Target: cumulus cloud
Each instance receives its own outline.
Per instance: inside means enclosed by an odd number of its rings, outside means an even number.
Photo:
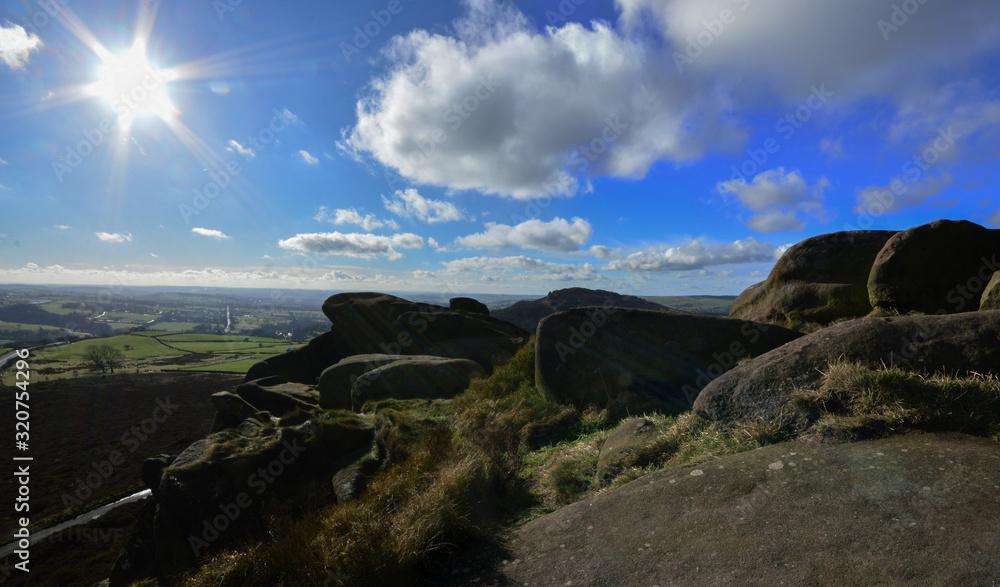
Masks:
[[[12,70],[22,69],[27,63],[31,52],[38,50],[44,45],[37,35],[27,33],[23,27],[7,22],[7,25],[0,25],[0,59]]]
[[[530,280],[540,278],[551,281],[591,281],[603,278],[596,267],[589,263],[577,264],[556,263],[526,256],[486,257],[480,256],[459,259],[443,263],[445,269],[440,272],[423,272],[422,277],[439,277],[460,274],[477,274],[489,281],[501,277],[507,280]]]
[[[710,266],[775,261],[775,246],[749,237],[730,243],[712,243],[700,238],[692,240],[682,246],[655,246],[631,253],[609,262],[603,269],[610,271],[646,272],[654,273],[702,269]]]
[[[396,191],[392,198],[382,197],[385,208],[389,211],[401,217],[414,218],[432,224],[436,223],[463,220],[465,215],[454,205],[448,202],[428,199],[420,195],[417,190],[412,188],[404,191]]]
[[[418,249],[424,246],[424,238],[411,233],[383,236],[373,234],[332,232],[326,233],[299,234],[291,238],[279,241],[279,246],[284,249],[316,254],[335,255],[363,258],[371,258],[382,256],[395,260],[404,257],[395,248]]]
[[[862,188],[857,191],[857,204],[854,209],[855,213],[879,215],[919,206],[939,195],[956,182],[950,172],[939,175],[921,176],[915,181],[911,181],[905,176],[893,178],[886,186],[873,186]]]
[[[798,100],[811,86],[824,83],[844,95],[871,93],[900,96],[917,94],[936,85],[933,80],[911,75],[914,69],[953,71],[955,63],[963,63],[999,45],[994,25],[1000,18],[1000,5],[992,0],[958,0],[951,2],[920,2],[914,15],[903,14],[903,26],[894,12],[901,3],[896,0],[772,0],[763,3],[750,0],[616,0],[624,27],[636,29],[643,22],[653,22],[675,60],[683,65],[687,73],[729,74],[738,76],[743,84],[759,89],[769,86],[791,101]],[[729,10],[728,23],[721,23],[722,11]]]
[[[231,237],[218,230],[208,229],[195,227],[197,228],[192,228],[192,233],[199,235],[217,239],[222,240],[230,239]]]
[[[311,165],[317,165],[319,162],[318,158],[317,158],[305,150],[299,150],[298,154],[306,164]]]
[[[422,183],[524,198],[573,194],[581,187],[580,177],[608,175],[638,179],[658,160],[687,161],[699,159],[708,148],[737,146],[744,137],[727,112],[730,104],[708,84],[678,84],[665,59],[641,41],[625,37],[607,23],[595,22],[588,27],[574,22],[537,32],[515,8],[482,0],[468,3],[469,15],[455,23],[451,35],[420,30],[395,38],[386,53],[392,63],[388,73],[372,81],[372,93],[357,103],[357,124],[345,130],[340,150],[356,158],[366,154],[411,180]]]
[[[235,140],[229,140],[228,143],[227,151],[231,152],[235,152],[249,160],[256,158],[256,152],[250,147],[245,146]]]
[[[809,186],[798,170],[787,171],[782,167],[757,174],[749,183],[744,179],[740,178],[718,183],[717,188],[722,194],[731,193],[749,210],[756,213],[747,222],[749,227],[759,232],[775,232],[787,230],[801,230],[806,224],[796,212],[810,213],[818,217],[824,216],[823,194],[830,184],[826,177],[821,177],[814,186]]]
[[[317,215],[313,218],[318,221],[326,221],[336,225],[352,224],[360,227],[364,230],[369,231],[385,227],[398,231],[399,225],[395,220],[380,220],[373,214],[368,214],[363,216],[355,209],[335,209],[331,215],[330,210],[325,206],[321,206]]]
[[[118,233],[96,232],[95,235],[102,241],[112,243],[121,243],[130,242],[134,239],[132,233]]]
[[[479,249],[505,247],[517,247],[529,249],[561,251],[574,251],[585,245],[592,235],[593,229],[589,222],[580,218],[573,218],[571,223],[558,217],[548,223],[535,219],[529,220],[514,226],[492,223],[487,223],[485,232],[474,234],[456,239],[456,244],[463,247]]]

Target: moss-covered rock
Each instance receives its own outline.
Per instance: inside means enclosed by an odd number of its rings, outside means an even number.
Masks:
[[[845,231],[817,236],[798,243],[785,252],[764,282],[751,286],[736,299],[730,312],[730,317],[799,327],[811,325],[825,326],[837,320],[866,316],[872,309],[868,293],[868,280],[872,265],[880,250],[896,232],[890,231]]]

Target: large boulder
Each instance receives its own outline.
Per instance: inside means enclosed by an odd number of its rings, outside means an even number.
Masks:
[[[369,354],[348,357],[325,369],[320,376],[318,385],[320,397],[320,407],[328,410],[339,409],[352,410],[351,394],[355,381],[365,373],[407,357],[407,355]]]
[[[351,393],[352,406],[355,411],[359,411],[366,402],[388,399],[449,399],[463,392],[468,387],[471,379],[485,377],[485,372],[476,362],[466,359],[450,359],[432,356],[415,356],[398,360],[366,372],[354,382]]]
[[[872,265],[883,246],[896,233],[892,231],[847,231],[822,235],[807,239],[789,248],[781,257],[765,281],[748,288],[735,301],[729,315],[733,318],[799,326],[812,325],[826,325],[839,319],[863,317],[872,311],[868,291],[868,281]]]
[[[800,333],[776,326],[747,321],[674,312],[623,309],[608,306],[576,309],[551,315],[539,323],[536,338],[536,386],[545,397],[558,403],[571,403],[581,407],[589,405],[607,406],[622,397],[636,397],[631,407],[678,412],[689,408],[703,386],[735,365],[741,359],[762,354],[799,337]]]
[[[945,371],[949,373],[1000,373],[1000,310],[949,315],[864,318],[832,326],[798,339],[761,356],[718,377],[703,389],[694,404],[695,411],[722,424],[759,421],[787,423],[796,427],[807,424],[792,407],[791,396],[794,389],[817,390],[824,378],[822,373],[830,363],[840,361],[855,362],[873,368],[898,366],[928,372]]]
[[[1000,577],[1000,541],[996,513],[1000,508],[1000,454],[994,441],[961,435],[911,435],[869,442],[834,444],[779,444],[691,466],[676,466],[646,475],[622,487],[539,517],[509,532],[503,547],[476,551],[445,570],[440,585],[471,584],[473,576],[482,585],[990,585]]]
[[[899,233],[888,240],[876,258],[868,280],[868,291],[871,305],[881,310],[897,313],[918,312],[930,314],[953,313],[977,310],[982,292],[994,273],[1000,269],[1000,230],[991,230],[968,221],[937,220]]]
[[[323,312],[332,322],[331,331],[313,339],[305,347],[266,360],[253,366],[247,373],[246,381],[272,375],[279,375],[293,382],[315,384],[324,369],[347,357],[364,354],[432,355],[475,360],[487,372],[491,372],[494,364],[510,358],[527,340],[529,333],[510,323],[477,313],[412,302],[386,294],[366,292],[339,294],[329,297],[323,305]]]

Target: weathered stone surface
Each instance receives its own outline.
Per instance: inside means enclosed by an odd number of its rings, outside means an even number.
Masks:
[[[223,429],[228,428],[235,427],[248,418],[255,416],[260,411],[248,403],[241,397],[227,391],[224,391],[213,394],[211,400],[217,412],[215,419],[212,426],[211,432],[217,432]]]
[[[550,400],[582,407],[591,404],[604,407],[622,394],[629,393],[650,404],[637,407],[677,412],[689,409],[697,394],[709,381],[735,366],[740,359],[764,353],[803,335],[778,326],[711,316],[606,307],[576,309],[548,316],[539,323],[536,339],[536,384],[540,392]]]
[[[822,235],[807,239],[788,249],[779,260],[765,281],[750,287],[737,298],[730,312],[730,317],[771,323],[800,325],[809,324],[827,325],[839,319],[862,317],[872,311],[868,293],[868,280],[873,262],[887,241],[896,233],[892,231],[848,231]]]
[[[268,503],[294,503],[303,496],[314,496],[323,489],[332,492],[331,479],[336,472],[350,464],[350,460],[373,449],[374,429],[371,424],[343,412],[323,412],[295,427],[267,428],[265,432],[253,437],[244,436],[233,430],[212,434],[188,447],[163,471],[155,519],[156,573],[159,577],[170,576],[189,569],[203,556],[253,535],[261,509]]]
[[[466,297],[457,297],[449,300],[449,308],[455,310],[459,310],[479,314],[486,316],[490,316],[490,310],[486,305],[472,298]]]
[[[237,387],[236,394],[257,410],[266,411],[278,417],[297,409],[306,410],[315,410],[319,405],[319,393],[314,387],[299,383],[281,382],[277,377],[266,380],[260,380],[247,382]]]
[[[319,379],[320,406],[324,409],[339,409],[352,410],[351,394],[355,381],[364,374],[377,368],[408,357],[408,355],[368,354],[351,356],[343,359],[323,371]]]
[[[411,302],[394,296],[369,292],[333,295],[323,304],[323,311],[332,321],[331,331],[315,338],[307,345],[298,350],[274,357],[253,366],[247,373],[247,381],[264,376],[279,375],[291,381],[314,385],[324,369],[349,356],[367,354],[432,355],[475,360],[487,373],[492,371],[494,357],[511,357],[526,341],[529,334],[516,326],[488,316],[431,305]],[[476,340],[474,345],[456,344],[456,340]]]
[[[441,584],[456,585],[478,576],[485,585],[990,585],[1000,574],[1000,539],[994,512],[1000,511],[1000,455],[995,442],[974,437],[950,435],[914,435],[860,443],[807,445],[792,443],[775,445],[693,466],[668,467],[597,497],[564,507],[513,530],[502,553],[484,552],[457,562],[456,568],[473,567],[473,573],[445,574]],[[479,568],[482,560],[496,560],[493,568]]]
[[[1000,269],[1000,230],[990,230],[968,221],[938,220],[897,234],[888,240],[874,261],[868,281],[869,298],[873,307],[889,312],[953,313],[976,310],[984,288],[994,273]]]
[[[645,466],[649,464],[636,456],[656,438],[657,426],[651,421],[645,418],[634,418],[621,423],[611,434],[602,446],[597,463],[596,479],[600,482],[613,476],[620,471],[624,462],[636,466]]]
[[[935,316],[908,316],[889,318],[864,318],[832,326],[798,339],[761,356],[722,375],[703,389],[694,404],[696,411],[723,424],[763,420],[801,423],[791,406],[790,395],[795,388],[816,389],[822,381],[822,371],[832,362],[843,360],[860,363],[870,367],[897,366],[930,372],[941,371],[960,374],[972,372],[1000,374],[1000,310]]]
[[[466,359],[449,359],[438,357],[408,357],[369,371],[355,381],[351,393],[353,410],[359,411],[366,402],[387,399],[445,399],[454,397],[465,390],[473,378],[485,377],[485,372],[476,362]]]
[[[979,307],[979,309],[984,311],[989,310],[996,310],[1000,309],[1000,271],[996,271],[993,275],[983,292]]]

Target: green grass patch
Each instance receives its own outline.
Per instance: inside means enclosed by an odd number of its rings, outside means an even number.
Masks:
[[[238,335],[224,335],[201,333],[178,333],[176,334],[156,334],[157,337],[170,344],[182,342],[243,342],[271,344],[281,344],[287,342],[280,339],[264,337],[250,337]]]
[[[177,332],[177,333],[190,331],[201,324],[196,322],[157,322],[157,323],[147,326],[147,330],[158,334],[166,332],[170,333]]]

